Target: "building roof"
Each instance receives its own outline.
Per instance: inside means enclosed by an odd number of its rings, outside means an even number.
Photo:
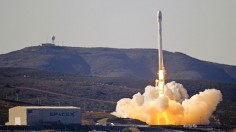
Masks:
[[[81,109],[79,107],[69,106],[17,106],[10,109],[16,108],[31,109]]]

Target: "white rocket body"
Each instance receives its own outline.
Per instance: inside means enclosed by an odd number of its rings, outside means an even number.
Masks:
[[[158,87],[159,91],[160,94],[164,94],[165,78],[165,70],[163,62],[163,58],[162,45],[162,24],[161,26],[162,19],[162,15],[161,11],[159,11],[157,12],[157,16],[158,32],[158,48],[159,64],[158,78],[159,77],[158,79],[160,79],[156,81],[156,87]]]
[[[161,11],[158,11],[157,16],[158,31],[158,48],[159,52],[158,50],[159,56],[159,70],[162,70],[164,66],[163,65],[163,59],[162,44],[162,24],[161,26],[162,19],[162,15]]]

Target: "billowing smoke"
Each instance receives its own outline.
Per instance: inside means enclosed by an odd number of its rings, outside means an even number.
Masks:
[[[143,94],[139,93],[135,94],[132,99],[128,98],[123,98],[117,102],[116,111],[112,113],[114,115],[118,117],[138,119],[151,125],[170,125],[170,124],[174,125],[195,124],[209,124],[209,118],[213,112],[216,108],[217,104],[222,100],[222,95],[220,91],[215,89],[208,89],[195,95],[188,99],[188,95],[186,90],[182,84],[177,83],[173,81],[165,85],[165,94],[159,94],[159,90],[155,87],[151,86],[147,86]]]

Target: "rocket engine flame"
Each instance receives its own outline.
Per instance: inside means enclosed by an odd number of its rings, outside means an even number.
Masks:
[[[155,88],[156,86],[159,90],[160,94],[164,94],[164,90],[165,80],[165,70],[159,70],[158,74],[159,80],[156,80]]]
[[[222,100],[222,95],[220,91],[215,89],[208,89],[195,95],[188,99],[188,95],[186,90],[182,84],[177,83],[173,81],[165,85],[165,75],[166,73],[163,62],[162,46],[161,33],[161,27],[162,15],[160,11],[158,13],[158,35],[159,63],[158,80],[156,80],[155,87],[151,86],[147,86],[143,94],[139,93],[135,94],[132,99],[128,98],[121,99],[117,102],[116,111],[112,113],[114,115],[118,117],[127,118],[131,118],[140,120],[150,125],[174,125],[197,124],[209,124],[209,118],[213,112],[216,108],[217,104]]]

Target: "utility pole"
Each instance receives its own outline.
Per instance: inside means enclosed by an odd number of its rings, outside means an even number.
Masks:
[[[18,97],[18,93],[16,93],[16,101],[19,101]]]
[[[84,112],[86,112],[86,108],[85,110],[86,106],[85,101],[84,102]]]

